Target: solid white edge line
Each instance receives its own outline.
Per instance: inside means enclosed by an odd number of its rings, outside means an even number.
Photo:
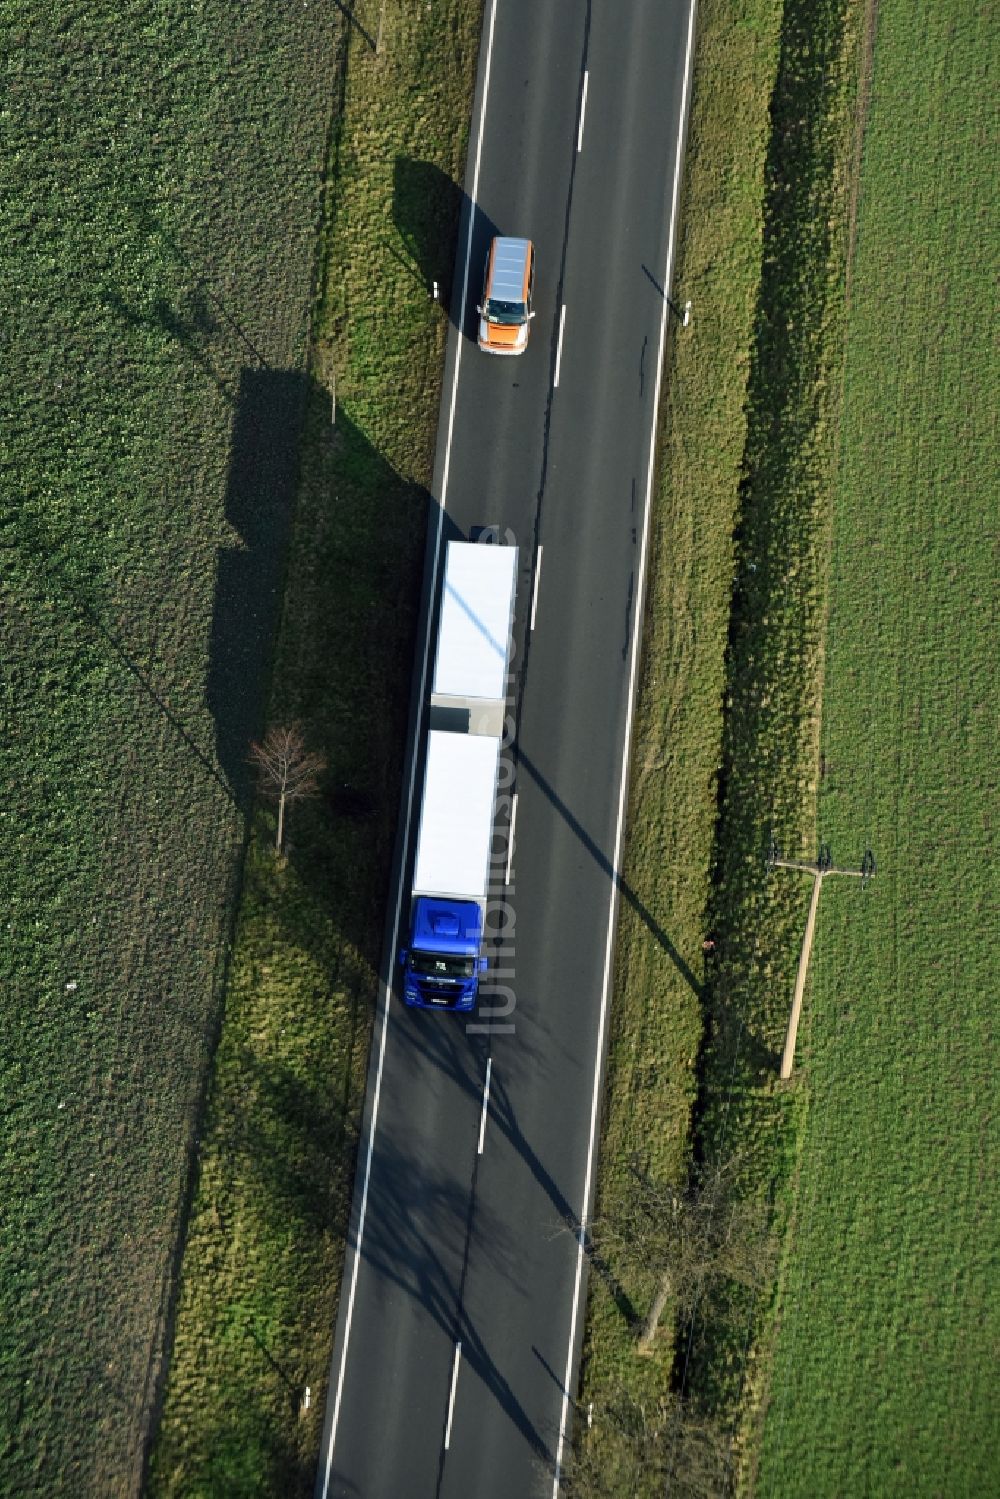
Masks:
[[[561,308],[557,349],[557,354],[554,377],[554,383],[553,388],[558,388],[560,372],[562,352],[564,327],[566,311],[566,306],[564,303]]]
[[[507,858],[506,862],[505,883],[509,885],[514,843],[514,832],[516,819],[517,801],[518,793],[514,792],[512,799],[511,813],[509,827]]]
[[[446,1430],[444,1440],[444,1450],[449,1450],[457,1385],[457,1381],[462,1344],[459,1340],[455,1348]]]
[[[591,1124],[580,1227],[570,1332],[563,1386],[563,1397],[552,1494],[552,1499],[558,1499],[565,1443],[568,1425],[574,1348],[578,1318],[588,1211],[591,1197],[597,1122],[600,1098],[601,1062],[608,1010],[615,915],[619,888],[614,881],[610,903],[602,997],[591,1112]],[[633,631],[633,647],[615,844],[614,869],[619,869],[625,810],[626,779],[635,702],[635,685],[639,654],[635,647],[643,611],[643,599],[658,411],[663,365],[663,357],[669,307],[664,296],[661,318],[658,366],[654,393],[640,563]],[[674,240],[693,44],[696,0],[692,0],[690,12],[669,229],[664,289],[669,288],[674,254]]]
[[[483,1155],[485,1131],[487,1117],[491,1075],[492,1060],[490,1056],[487,1060],[479,1137],[477,1155]]]
[[[344,1384],[366,1213],[386,1044],[392,969],[398,933],[404,881],[400,879],[397,891],[392,943],[388,957],[388,971],[384,978],[379,1055],[356,1241],[354,1248],[343,1346],[332,1417],[322,1494],[327,1499]],[[467,304],[472,242],[490,78],[497,0],[493,0],[490,17],[482,101],[481,105],[463,279],[461,307],[464,311]],[[445,510],[463,339],[460,328],[456,353],[445,456],[437,521],[429,598],[433,601],[440,553],[440,538]],[[417,757],[414,747],[410,770],[403,841],[404,866],[411,816]],[[431,634],[428,628],[425,638],[417,713],[423,705]]]
[[[541,568],[543,547],[539,544],[537,551],[530,623],[530,631],[534,630],[536,616]]]
[[[578,133],[577,154],[581,152],[584,132],[584,125],[589,79],[589,70],[586,70],[584,75],[579,126]]]

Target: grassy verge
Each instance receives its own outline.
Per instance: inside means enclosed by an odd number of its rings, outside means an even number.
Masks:
[[[5,142],[0,164],[0,207],[6,252],[0,261],[4,379],[0,388],[0,618],[4,930],[0,966],[5,1018],[0,1039],[0,1491],[115,1495],[137,1491],[162,1352],[193,1137],[218,1013],[225,942],[245,825],[244,745],[261,716],[301,415],[311,281],[337,22],[328,7],[157,3],[0,3]]]
[[[866,894],[832,884],[824,894],[801,1054],[810,1094],[790,1255],[779,1299],[779,1325],[758,1486],[766,1494],[801,1493],[806,1454],[812,1494],[990,1494],[1000,1487],[995,1437],[1000,1411],[993,1370],[1000,1333],[1000,1186],[988,1163],[998,1157],[994,932],[998,902],[991,821],[996,792],[995,614],[996,610],[995,200],[992,157],[982,149],[995,111],[991,74],[998,46],[986,11],[967,0],[942,10],[881,0],[848,316],[839,466],[833,491],[833,544],[822,743],[821,826],[837,854],[868,840],[879,855],[879,878]]]
[[[772,1207],[779,1241],[787,1228],[789,1183],[794,1173],[808,1093],[778,1084],[777,1075],[809,889],[795,873],[767,870],[766,851],[772,835],[791,855],[813,857],[831,487],[839,406],[843,295],[862,7],[851,0],[785,0],[767,169],[765,254],[754,349],[727,677],[725,754],[712,907],[715,946],[707,988],[710,1028],[705,1051],[698,1128],[699,1152],[708,1160],[738,1159],[739,1192]],[[730,1281],[705,1294],[685,1329],[677,1370],[680,1389],[713,1412],[736,1437],[729,1465],[737,1473],[752,1443],[744,1417],[756,1399],[758,1363],[766,1364],[771,1297]]]
[[[733,563],[733,533],[745,441],[749,354],[761,271],[763,179],[781,10],[780,0],[755,0],[734,17],[731,5],[708,0],[700,8],[676,286],[695,303],[694,321],[670,348],[650,565],[649,592],[631,789],[625,880],[652,920],[642,920],[633,902],[622,902],[598,1198],[599,1219],[617,1224],[635,1190],[634,1168],[661,1181],[678,1181],[688,1172],[689,1129],[702,1027],[701,990],[722,735],[724,669]],[[601,1492],[659,1493],[663,1469],[650,1451],[640,1453],[618,1419],[625,1406],[655,1412],[669,1397],[674,1350],[670,1307],[651,1358],[636,1357],[636,1322],[649,1308],[658,1276],[643,1257],[618,1242],[602,1254],[602,1267],[591,1279],[581,1402],[594,1405],[594,1427],[578,1442],[578,1487],[584,1488],[583,1470],[600,1472]]]
[[[150,1493],[310,1494],[318,1451],[395,826],[423,556],[426,510],[446,327],[443,312],[427,296],[430,280],[450,280],[480,22],[479,0],[449,0],[432,8],[398,3],[357,7],[343,59],[343,104],[330,155],[329,198],[302,464],[270,714],[272,721],[298,720],[329,763],[326,797],[291,812],[289,861],[279,868],[271,855],[272,817],[262,809],[255,820],[187,1245],[164,1415],[151,1466]],[[338,416],[331,426],[334,381]]]

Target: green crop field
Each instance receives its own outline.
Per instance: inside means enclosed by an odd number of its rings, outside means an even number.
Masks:
[[[0,884],[4,894],[0,1060],[0,1492],[112,1496],[137,1491],[160,1379],[198,1114],[219,1014],[232,903],[245,835],[247,740],[260,729],[295,476],[317,234],[340,22],[336,7],[243,4],[0,1],[4,142],[0,160],[0,284],[5,375],[0,385],[0,699],[3,723]]]
[[[993,828],[997,791],[997,518],[998,512],[996,86],[1000,41],[994,8],[964,0],[945,5],[881,0],[851,271],[839,460],[833,494],[833,546],[822,738],[821,832],[846,863],[870,842],[880,863],[869,892],[833,880],[824,890],[799,1054],[808,1098],[789,1251],[777,1309],[777,1338],[756,1491],[762,1494],[992,1495],[999,1491],[997,1360],[1000,1346],[1000,1089],[997,1079],[996,936],[1000,922]]]

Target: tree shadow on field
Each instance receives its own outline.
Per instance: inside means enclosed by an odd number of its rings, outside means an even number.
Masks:
[[[273,1388],[247,1401],[245,1390],[241,1395],[242,1405],[237,1419],[224,1414],[220,1401],[217,1424],[198,1428],[197,1441],[175,1457],[179,1468],[182,1459],[186,1491],[213,1495],[244,1496],[266,1493],[280,1493],[284,1499],[311,1499],[315,1483],[315,1457],[304,1443],[305,1451],[294,1443],[286,1428],[274,1420],[274,1407],[291,1398],[277,1374],[273,1375]],[[156,1467],[157,1491],[177,1478],[166,1462]],[[167,1460],[175,1456],[169,1452],[163,1454]]]
[[[217,307],[204,284],[196,282],[183,297],[172,300],[162,297],[156,298],[147,309],[131,305],[115,290],[103,290],[98,299],[126,325],[137,330],[156,330],[168,336],[216,388],[227,402],[236,403],[239,393],[233,389],[219,335],[224,331]]]
[[[392,246],[388,247],[396,260],[432,294],[433,284],[438,283],[440,300],[455,326],[469,338],[475,338],[476,324],[475,306],[482,290],[482,270],[491,238],[500,231],[478,205],[473,205],[463,189],[434,164],[397,156],[394,168],[393,221],[410,261],[406,261]],[[464,307],[460,305],[464,272],[464,253],[470,212],[473,216],[469,285]]]
[[[354,969],[379,970],[390,868],[398,819],[423,580],[428,500],[426,489],[399,476],[339,403],[335,419],[330,395],[316,380],[307,381],[296,525],[287,564],[282,569],[284,613],[272,670],[270,722],[301,722],[309,746],[327,760],[318,797],[290,806],[286,826],[288,877],[275,883],[266,867],[250,871],[280,904],[282,923],[295,922],[295,939],[335,982],[360,987]],[[245,567],[236,556],[227,562],[227,597],[234,600],[231,616],[220,592],[219,662],[239,665],[240,631],[246,626]],[[245,773],[249,740],[260,731],[233,690],[220,725],[220,755],[226,738],[229,764]],[[255,473],[253,436],[244,456]]]
[[[395,1129],[390,1118],[376,1136],[362,1256],[380,1283],[398,1301],[401,1317],[441,1329],[449,1339],[462,1338],[464,1356],[537,1456],[551,1460],[547,1434],[538,1430],[498,1366],[486,1329],[480,1327],[464,1302],[463,1289],[470,1250],[491,1273],[499,1295],[513,1299],[524,1295],[518,1236],[477,1198],[475,1158],[466,1139],[437,1141],[430,1159],[420,1127]],[[357,1143],[351,1120],[343,1118],[328,1069],[307,1080],[277,1058],[262,1058],[255,1047],[246,1046],[238,1060],[251,1106],[226,1110],[222,1143],[231,1168],[252,1196],[256,1218],[272,1222],[274,1235],[310,1240],[344,1233]],[[387,1064],[387,1089],[402,1075],[425,1091],[456,1087],[475,1113],[482,1087],[482,1051],[459,1027],[400,1009]],[[283,1357],[271,1348],[261,1355],[272,1374],[282,1375]],[[247,1266],[247,1301],[253,1304],[254,1271]]]
[[[261,733],[270,663],[279,617],[286,552],[298,476],[298,450],[308,378],[298,372],[243,368],[234,409],[230,464],[225,496],[225,515],[234,535],[234,545],[223,547],[218,555],[206,698],[215,721],[217,757],[235,798],[245,812],[249,810],[252,784],[247,758],[251,740]]]
[[[301,721],[309,747],[327,758],[321,796],[289,808],[285,862],[275,866],[265,815],[243,866],[242,908],[262,910],[284,949],[307,955],[309,982],[292,991],[303,1006],[337,1006],[335,1051],[308,1088],[292,1071],[247,1055],[242,1073],[258,1102],[237,1087],[227,1089],[222,1145],[252,1163],[269,1202],[286,1222],[295,1215],[312,1232],[343,1231],[355,1157],[356,1044],[364,1008],[375,998],[398,810],[422,580],[428,501],[427,492],[397,475],[342,408],[333,424],[330,394],[306,373],[243,368],[234,413],[224,511],[234,534],[218,555],[206,694],[214,718],[218,763],[244,812],[255,805],[247,750],[268,724]],[[180,1268],[196,1177],[192,1158],[173,1262],[163,1289],[164,1346],[171,1348]],[[150,1431],[160,1423],[166,1367],[152,1382]]]

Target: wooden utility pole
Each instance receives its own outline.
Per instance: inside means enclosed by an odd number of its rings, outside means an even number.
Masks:
[[[780,1070],[781,1080],[788,1080],[792,1073],[802,1001],[814,937],[820,893],[824,879],[830,876],[842,876],[860,878],[864,887],[876,872],[875,859],[870,849],[866,850],[859,870],[834,866],[828,844],[821,845],[816,863],[788,860],[780,856],[780,849],[772,842],[768,858],[769,866],[790,869],[813,875],[813,887],[799,961],[792,1004]]]

